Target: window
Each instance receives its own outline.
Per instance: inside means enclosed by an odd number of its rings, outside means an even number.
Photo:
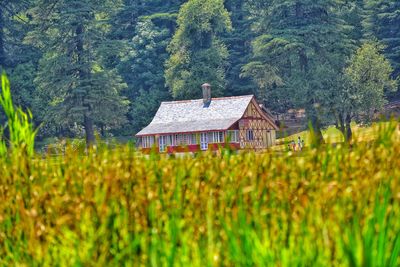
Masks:
[[[224,143],[224,136],[225,136],[224,132],[210,132],[208,135],[209,139],[209,142],[212,143]]]
[[[175,135],[174,136],[174,145],[177,146],[179,145],[179,135],[177,134]]]
[[[142,137],[142,148],[151,148],[154,144],[154,140],[155,142],[154,136],[146,136]]]
[[[239,143],[239,131],[237,130],[230,130],[232,131],[228,131],[228,141],[231,143]]]
[[[185,134],[184,137],[184,145],[190,145],[192,144],[191,139],[191,137],[192,139],[191,134]]]
[[[213,132],[209,132],[205,134],[207,134],[207,139],[209,143],[213,143],[213,139],[214,137]]]
[[[185,144],[185,139],[183,134],[175,134],[175,144],[173,145],[178,146],[180,146]]]
[[[181,146],[185,145],[185,135],[181,134],[179,134],[179,143]]]
[[[201,150],[207,150],[208,148],[208,134],[206,133],[201,133],[200,138],[200,146]]]
[[[212,143],[219,143],[219,133],[217,132],[213,132],[213,136]]]
[[[169,146],[173,146],[174,142],[173,135],[168,135],[167,138],[167,145]]]
[[[224,138],[225,136],[224,132],[219,132],[219,143],[224,143],[225,142]]]
[[[167,136],[160,136],[159,139],[159,150],[160,152],[164,152],[166,151],[167,143]]]
[[[254,141],[254,134],[252,129],[248,129],[246,132],[246,137],[247,141]]]
[[[198,144],[197,135],[195,134],[177,134],[170,136],[171,141],[170,145],[168,142],[168,145],[177,146],[182,146],[193,145]]]
[[[197,135],[195,134],[191,134],[191,138],[190,143],[191,145],[195,145],[198,144]]]

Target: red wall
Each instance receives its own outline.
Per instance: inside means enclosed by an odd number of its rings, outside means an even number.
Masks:
[[[197,152],[201,151],[200,149],[200,145],[190,145],[186,146],[168,146],[165,153],[171,154],[174,153],[180,153]],[[240,148],[240,144],[238,143],[232,143],[228,144],[222,143],[220,144],[209,144],[208,149],[214,151],[221,149],[219,148],[223,148],[227,145],[233,150],[239,150]],[[152,150],[153,149],[148,148],[144,148],[143,150],[142,148],[142,152],[146,154],[150,154]],[[156,151],[158,151],[159,147],[156,147]]]

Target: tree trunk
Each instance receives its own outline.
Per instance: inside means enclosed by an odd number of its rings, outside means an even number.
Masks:
[[[308,64],[308,59],[305,49],[301,49],[299,52],[299,58],[300,66],[301,70],[305,73],[308,73],[309,69]]]
[[[353,117],[349,114],[348,114],[344,116],[343,114],[339,114],[338,117],[337,129],[340,130],[344,137],[346,143],[347,142],[351,142],[352,137],[351,122],[351,117]]]
[[[84,119],[84,124],[86,140],[86,144],[87,148],[90,148],[95,142],[94,130],[93,121],[87,114],[85,114]]]
[[[78,58],[78,64],[82,67],[79,71],[80,85],[87,82],[89,74],[89,70],[87,70],[82,66],[86,65],[85,59],[83,53],[84,55],[84,39],[83,41],[84,28],[83,24],[77,25],[76,31],[77,41],[76,46]],[[86,144],[87,148],[89,148],[95,143],[94,128],[94,123],[90,113],[91,113],[91,106],[85,101],[86,99],[87,92],[81,96],[81,105],[86,108],[84,115],[84,126],[85,130]]]
[[[4,12],[2,8],[2,5],[0,5],[0,69],[5,66],[5,56],[4,39]]]
[[[310,119],[311,142],[312,146],[318,146],[324,143],[324,140],[321,129],[321,124],[319,119],[317,115],[312,115]]]
[[[347,134],[346,124],[345,117],[341,112],[338,116],[338,121],[336,127],[343,135],[345,143],[346,142],[348,141]]]
[[[351,142],[352,138],[351,121],[351,117],[352,116],[348,115],[346,117],[346,127],[345,138],[347,142]]]
[[[106,126],[102,124],[100,128],[101,135],[104,139],[106,136],[105,127]]]

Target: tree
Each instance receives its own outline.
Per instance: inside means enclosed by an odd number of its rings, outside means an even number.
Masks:
[[[34,105],[33,101],[35,88],[33,85],[33,80],[35,75],[36,69],[40,55],[39,51],[32,46],[23,42],[24,37],[31,28],[29,24],[30,17],[27,11],[32,3],[32,0],[9,0],[7,1],[2,1],[0,7],[0,68],[6,71],[9,75],[10,80],[13,85],[13,94],[16,105],[24,107],[24,109],[34,109]],[[0,114],[0,121],[5,118]],[[35,116],[35,122],[38,123],[38,121]]]
[[[384,54],[390,61],[394,69],[392,76],[394,78],[399,77],[400,73],[400,1],[396,0],[365,0],[365,7],[367,14],[364,21],[364,26],[366,30],[366,38],[371,39],[376,38],[385,45]]]
[[[138,131],[149,123],[155,114],[161,102],[170,99],[169,89],[165,87],[164,70],[164,65],[168,55],[166,48],[172,36],[172,32],[167,28],[162,28],[155,25],[150,19],[146,18],[138,23],[135,30],[136,34],[130,43],[130,51],[127,57],[123,59],[119,66],[121,73],[124,73],[124,77],[128,84],[128,88],[124,91],[131,103],[128,119],[131,121],[132,127],[130,131]],[[128,72],[123,70],[130,70]]]
[[[132,40],[132,39],[136,34],[137,24],[144,19],[151,20],[154,22],[157,21],[156,25],[162,28],[167,28],[171,31],[175,31],[177,13],[180,6],[186,0],[123,0],[124,6],[115,13],[110,21],[112,29],[109,35],[109,38],[115,40],[120,40],[126,43]]]
[[[0,7],[0,68],[5,65],[5,55],[4,38],[4,8],[1,4]]]
[[[38,0],[35,8],[31,10],[36,28],[27,36],[27,41],[36,44],[43,52],[35,82],[43,101],[47,105],[42,115],[47,123],[55,124],[67,129],[76,124],[84,126],[86,141],[88,146],[94,143],[94,133],[96,125],[99,129],[108,129],[118,127],[125,122],[124,115],[127,109],[127,101],[118,94],[127,86],[114,70],[106,68],[104,62],[113,49],[113,43],[105,39],[109,29],[108,20],[119,4],[115,1],[77,0],[60,1]]]
[[[127,118],[129,123],[122,129],[114,132],[120,135],[130,135],[148,124],[156,112],[159,106],[161,101],[170,99],[169,89],[165,86],[164,67],[168,54],[166,48],[169,43],[176,28],[176,23],[177,13],[184,0],[125,0],[125,5],[117,14],[113,16],[112,25],[113,29],[108,37],[113,40],[119,41],[120,47],[116,50],[120,52],[119,56],[108,60],[110,67],[116,67],[128,86],[122,93],[125,96],[131,101]]]
[[[1,3],[0,8],[0,68],[11,68],[22,62],[25,62],[27,57],[32,56],[29,49],[22,41],[23,37],[29,29],[28,25],[29,17],[26,13],[31,4],[31,0],[8,0]],[[20,53],[22,49],[26,53]]]
[[[231,29],[231,22],[228,13],[223,4],[223,0],[190,0],[182,6],[178,16],[178,28],[170,44],[168,49],[171,54],[166,64],[165,76],[167,85],[170,89],[174,98],[183,99],[195,98],[201,95],[200,85],[205,82],[209,82],[213,87],[213,94],[218,95],[222,95],[225,88],[225,75],[226,61],[228,57],[228,52],[226,47],[221,40],[220,35],[224,32]]]
[[[349,55],[353,47],[353,43],[348,35],[349,27],[338,13],[338,0],[271,0],[267,1],[255,0],[249,0],[252,16],[258,17],[253,26],[260,34],[253,43],[253,57],[251,61],[244,69],[244,76],[253,73],[253,78],[262,77],[266,78],[263,84],[267,87],[260,89],[268,91],[264,95],[274,96],[275,107],[282,107],[282,102],[286,105],[306,109],[307,115],[315,131],[318,142],[322,142],[321,128],[324,124],[325,117],[324,110],[326,96],[332,88],[328,87],[330,76],[324,75],[324,70],[335,70],[338,74],[341,70],[347,54]],[[278,76],[283,82],[281,88],[275,81],[279,81]],[[263,75],[264,69],[269,70],[271,75]]]
[[[264,39],[260,37],[255,40],[253,44],[253,56],[250,62],[243,66],[241,70],[241,77],[247,77],[252,79],[258,86],[257,97],[264,102],[268,102],[268,106],[279,113],[283,113],[287,111],[291,105],[288,98],[283,96],[287,93],[283,89],[284,83],[279,73],[279,68],[265,60],[266,56],[262,43]]]
[[[370,42],[362,45],[356,52],[352,58],[349,65],[345,68],[341,80],[342,90],[338,91],[336,95],[332,100],[333,114],[335,114],[338,128],[344,135],[346,140],[350,141],[352,137],[351,124],[352,120],[356,120],[361,123],[366,123],[370,122],[376,112],[381,110],[386,102],[385,95],[385,90],[395,91],[398,83],[390,77],[394,71],[389,62],[381,53],[383,48],[379,44]]]
[[[249,8],[246,4],[246,0],[225,0],[225,8],[229,11],[232,23],[232,31],[226,32],[223,36],[223,40],[227,47],[229,52],[228,63],[228,67],[226,73],[226,78],[227,86],[226,95],[242,95],[255,93],[256,86],[248,76],[241,75],[242,67],[250,61],[252,49],[251,42],[254,37],[254,33],[251,28],[253,20],[250,16]]]

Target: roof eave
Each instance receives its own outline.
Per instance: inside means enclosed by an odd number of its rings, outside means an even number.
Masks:
[[[253,95],[252,102],[254,101],[254,106],[255,104],[256,108],[259,112],[264,118],[265,119],[269,122],[270,122],[270,123],[274,129],[275,130],[279,130],[279,128],[273,120],[273,119],[268,116],[267,115],[259,106],[254,96]]]

